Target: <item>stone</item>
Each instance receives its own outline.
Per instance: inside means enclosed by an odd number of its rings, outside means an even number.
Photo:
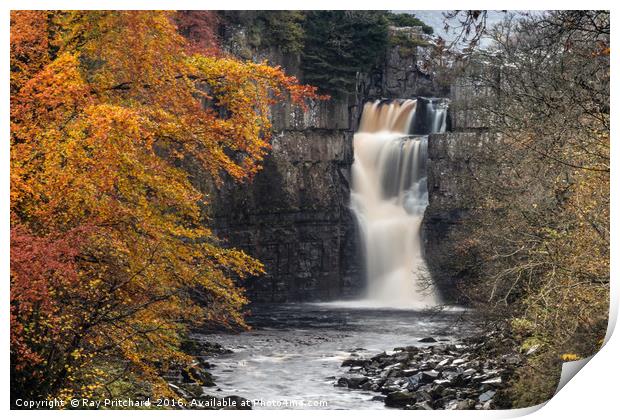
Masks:
[[[446,409],[451,410],[466,410],[473,409],[475,406],[475,401],[471,399],[467,399],[463,400],[455,400],[446,405]]]
[[[385,395],[386,406],[407,409],[481,409],[491,409],[498,406],[495,401],[497,393],[513,370],[507,362],[515,353],[504,355],[489,355],[487,351],[488,347],[481,347],[481,341],[476,338],[468,338],[457,344],[444,346],[419,347],[415,353],[411,353],[402,348],[397,348],[392,352],[384,352],[366,359],[358,359],[354,364],[363,364],[365,368],[357,367],[363,375],[351,376],[339,380],[337,386],[346,386],[353,389],[378,392]],[[495,340],[496,334],[483,340]],[[397,361],[404,360],[404,354],[408,357],[408,361]],[[428,408],[420,408],[424,404],[428,404]],[[506,404],[501,401],[500,406]]]
[[[200,397],[202,394],[202,386],[195,384],[191,384],[169,383],[168,385],[171,390],[181,397],[185,399],[190,399]]]
[[[517,365],[521,363],[522,359],[519,355],[515,354],[508,354],[510,355],[506,355],[502,356],[502,361],[507,364],[510,365]]]
[[[462,375],[466,377],[469,377],[476,374],[477,370],[472,368],[470,368],[463,371]]]
[[[526,356],[529,356],[533,354],[539,350],[540,345],[537,344],[533,346],[526,351]]]
[[[426,337],[419,340],[418,341],[418,342],[425,343],[434,343],[438,340],[436,340],[432,337]]]
[[[348,387],[348,382],[347,378],[339,378],[335,385],[335,386],[340,387]]]
[[[448,359],[444,359],[437,364],[436,367],[436,368],[445,366],[446,365],[449,363],[450,363],[451,359],[447,358]]]
[[[369,363],[368,362],[367,360],[361,359],[347,359],[342,362],[341,366],[344,367],[350,366],[353,367],[359,366],[358,367],[364,366]]]
[[[492,399],[496,393],[496,391],[490,390],[485,392],[478,397],[478,400],[482,403],[484,403]]]
[[[429,371],[420,372],[414,375],[410,376],[406,378],[408,382],[408,389],[414,389],[422,385],[431,383],[435,380],[439,378],[439,372],[433,370]]]
[[[346,378],[348,388],[355,389],[360,388],[362,384],[363,384],[368,381],[368,378],[363,376],[356,376],[352,377]]]
[[[422,382],[427,383],[433,382],[434,380],[439,378],[440,374],[441,373],[435,370],[427,370],[429,371],[425,371],[421,372],[422,377],[421,375]]]
[[[433,410],[432,406],[426,401],[422,401],[424,402],[419,402],[414,404],[411,408],[411,409],[418,410]]]
[[[413,404],[417,402],[416,394],[411,392],[399,391],[393,392],[388,394],[385,400],[385,405],[389,407],[403,408],[408,405]]]
[[[406,378],[407,382],[407,389],[411,391],[416,390],[420,385],[420,378],[419,374],[417,374]]]
[[[193,356],[205,356],[216,355],[229,354],[233,353],[232,350],[224,348],[218,343],[205,342],[203,341],[189,339],[185,341],[181,344],[181,350],[187,354]]]
[[[411,355],[409,353],[405,352],[400,352],[396,353],[391,356],[393,360],[395,360],[399,362],[404,362],[408,361],[411,357]]]
[[[412,355],[417,353],[421,350],[417,347],[413,346],[407,346],[405,347],[398,347],[394,348],[394,351],[402,352],[406,352]]]
[[[438,379],[433,381],[433,383],[437,385],[448,385],[452,383],[453,382],[448,379]]]
[[[181,371],[181,375],[183,382],[188,383],[197,383],[202,386],[210,387],[215,386],[212,376],[210,373],[203,369],[198,365],[193,365],[189,369]]]

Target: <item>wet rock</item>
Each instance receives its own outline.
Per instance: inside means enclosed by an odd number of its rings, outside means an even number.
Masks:
[[[396,353],[391,356],[393,360],[395,360],[399,362],[407,362],[411,357],[411,355],[409,353],[405,352],[399,352],[397,353]]]
[[[452,381],[451,381],[447,379],[438,379],[433,381],[433,382],[435,385],[439,385],[443,386],[452,384]]]
[[[496,398],[497,392],[506,387],[506,379],[522,361],[522,356],[513,352],[500,355],[488,351],[488,341],[506,339],[501,334],[497,336],[484,336],[467,339],[455,344],[441,344],[424,347],[396,347],[394,353],[380,353],[368,359],[358,359],[346,365],[361,365],[363,369],[352,366],[350,371],[364,374],[339,379],[337,386],[380,392],[387,396],[385,402],[389,407],[412,409],[422,409],[415,404],[425,404],[434,409],[486,409],[498,407],[508,408],[509,402]]]
[[[429,370],[427,371],[421,372],[421,379],[423,383],[430,383],[439,378],[440,374],[441,373],[435,370]]]
[[[485,392],[478,397],[478,400],[482,403],[484,403],[490,400],[495,396],[496,392],[497,391],[490,390]]]
[[[415,391],[421,385],[420,382],[420,378],[419,374],[417,374],[406,378],[407,380],[407,390],[411,391]]]
[[[445,358],[447,359],[444,359],[437,364],[435,368],[439,368],[445,366],[451,362],[451,359],[449,358]]]
[[[341,365],[343,367],[349,367],[360,366],[360,367],[364,366],[368,364],[368,360],[360,359],[345,359]]]
[[[408,409],[419,410],[433,410],[433,409],[429,403],[425,401],[426,402],[420,402],[415,404]]]
[[[526,356],[529,356],[533,354],[538,351],[538,350],[540,346],[541,345],[537,345],[539,344],[533,346],[526,351]]]
[[[233,353],[232,350],[224,348],[218,343],[213,343],[195,340],[185,340],[181,345],[181,350],[186,353],[192,356],[219,355],[225,354],[229,354]]]
[[[420,390],[415,393],[417,401],[420,402],[432,402],[434,399],[432,395],[428,391],[424,390]]]
[[[439,378],[439,372],[434,370],[428,370],[430,371],[425,371],[417,373],[417,374],[410,377],[408,379],[410,383],[419,384],[419,385],[432,383],[434,381]]]
[[[335,385],[335,386],[340,387],[348,387],[348,379],[346,378],[339,378]]]
[[[363,376],[358,376],[354,377],[351,377],[347,379],[347,384],[348,388],[354,389],[358,389],[359,388],[365,383],[368,381],[368,378]]]
[[[462,377],[460,373],[454,370],[449,370],[451,371],[443,371],[442,373],[442,377],[447,380],[450,381],[451,384],[455,384],[460,383],[460,380]]]
[[[462,375],[465,377],[470,377],[476,374],[476,369],[470,368],[469,368],[464,371],[463,371]]]
[[[510,355],[506,355],[502,356],[502,361],[507,364],[512,365],[516,365],[521,363],[522,361],[522,357],[517,354],[508,354]]]
[[[411,355],[413,355],[419,352],[420,351],[418,347],[412,346],[407,346],[405,347],[398,347],[394,348],[394,351],[399,352],[406,352],[410,354]]]
[[[475,401],[471,399],[467,399],[465,400],[455,400],[450,402],[445,408],[449,410],[467,410],[475,408]]]
[[[202,386],[209,387],[215,386],[215,382],[214,382],[211,374],[202,368],[198,365],[193,365],[189,369],[181,371],[181,375],[183,382],[188,383],[196,383]]]
[[[484,381],[480,382],[483,384],[501,384],[502,382],[502,378],[500,377],[493,377],[495,378],[488,379]]]
[[[180,397],[189,400],[200,397],[202,394],[202,387],[198,385],[194,384],[189,384],[169,383],[168,385],[171,390]]]
[[[434,343],[438,341],[432,337],[426,337],[419,340],[418,341],[418,342],[425,343]]]
[[[409,405],[413,404],[417,402],[417,398],[415,393],[411,392],[402,391],[392,392],[392,393],[388,394],[385,400],[385,406],[392,407],[403,408]]]

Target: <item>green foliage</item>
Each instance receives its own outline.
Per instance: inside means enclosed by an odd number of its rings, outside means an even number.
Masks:
[[[398,45],[403,53],[412,54],[416,46],[429,45],[423,40],[398,34],[392,38],[388,34],[388,26],[395,26],[400,28],[409,26],[422,27],[423,33],[432,34],[433,28],[425,24],[413,15],[405,13],[395,13],[383,11],[220,11],[221,22],[225,25],[239,25],[246,30],[245,38],[250,47],[255,49],[277,47],[284,53],[300,53],[304,81],[318,86],[323,92],[338,96],[343,96],[354,91],[357,73],[371,70],[384,55],[389,46]]]
[[[415,16],[415,15],[407,13],[398,13],[388,12],[387,17],[390,25],[397,27],[422,27],[422,30],[425,34],[432,35],[434,31],[432,27],[426,24]]]
[[[529,358],[526,365],[518,369],[516,378],[510,382],[509,395],[512,407],[531,407],[545,402],[551,399],[555,393],[558,385],[561,373],[561,366],[560,361],[548,352],[544,352]]]
[[[220,12],[225,23],[232,24],[241,25],[247,29],[247,36],[251,46],[257,48],[275,46],[279,47],[283,53],[300,53],[303,47],[303,40],[304,36],[303,25],[305,15],[303,11],[284,11],[224,11]]]
[[[389,39],[389,46],[398,46],[401,56],[406,55],[413,55],[417,47],[422,46],[422,47],[430,45],[429,42],[419,37],[413,37],[401,32],[391,33]]]
[[[371,11],[312,11],[307,13],[304,24],[305,36],[305,45],[302,54],[302,69],[304,73],[304,81],[318,86],[323,90],[337,96],[342,96],[355,90],[356,73],[370,70],[385,53],[388,43],[388,20],[385,12]]]

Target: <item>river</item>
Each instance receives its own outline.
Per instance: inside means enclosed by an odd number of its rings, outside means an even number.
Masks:
[[[248,321],[252,328],[250,332],[197,335],[195,339],[218,343],[234,352],[208,359],[215,366],[211,370],[218,387],[205,388],[206,393],[218,396],[237,395],[263,403],[253,405],[255,409],[294,408],[341,409],[385,409],[384,403],[374,397],[381,394],[368,391],[352,390],[334,386],[338,377],[343,376],[349,368],[340,367],[343,361],[351,356],[369,356],[401,346],[411,345],[424,346],[419,340],[426,337],[433,337],[439,341],[452,341],[472,333],[471,323],[466,321],[463,310],[423,311],[357,307],[350,305],[306,303],[302,304],[260,305],[252,307]],[[304,406],[307,402],[317,405]]]

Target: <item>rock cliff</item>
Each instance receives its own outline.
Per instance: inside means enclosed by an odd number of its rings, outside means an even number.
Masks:
[[[277,302],[305,300],[325,300],[354,295],[362,286],[356,250],[355,226],[348,208],[349,186],[349,171],[352,161],[352,134],[349,130],[317,128],[312,127],[301,130],[283,130],[274,134],[271,152],[264,163],[264,168],[252,182],[243,185],[227,184],[218,192],[213,209],[213,219],[218,233],[228,244],[242,249],[265,263],[266,275],[248,280],[245,285],[252,300]]]
[[[449,115],[451,132],[430,135],[428,150],[428,178],[429,204],[425,212],[422,230],[426,260],[434,282],[447,302],[463,302],[462,296],[458,286],[472,274],[460,271],[459,258],[470,258],[474,256],[460,255],[456,238],[461,238],[464,234],[469,212],[477,205],[475,192],[477,175],[481,173],[485,164],[485,153],[489,151],[498,140],[497,135],[488,131],[483,119],[472,105],[476,99],[491,93],[481,90],[469,75],[464,75],[453,82],[450,93],[451,106]],[[480,67],[469,71],[481,71]]]
[[[424,66],[428,49],[420,46],[409,50],[397,45],[391,47],[383,64],[368,74],[359,76],[357,94],[351,97],[314,104],[304,112],[286,103],[271,110],[274,128],[273,147],[263,164],[264,168],[251,183],[243,184],[226,183],[211,199],[211,221],[217,233],[227,244],[244,250],[264,262],[267,274],[246,280],[244,284],[252,301],[272,302],[325,300],[354,297],[364,290],[365,283],[357,237],[356,226],[349,208],[350,172],[353,157],[352,138],[358,123],[362,103],[373,98],[403,98],[419,96],[439,96],[443,93]],[[253,60],[265,60],[283,66],[289,74],[300,76],[299,58],[273,49],[252,52]],[[228,50],[248,49],[238,43],[244,37],[238,32]]]

